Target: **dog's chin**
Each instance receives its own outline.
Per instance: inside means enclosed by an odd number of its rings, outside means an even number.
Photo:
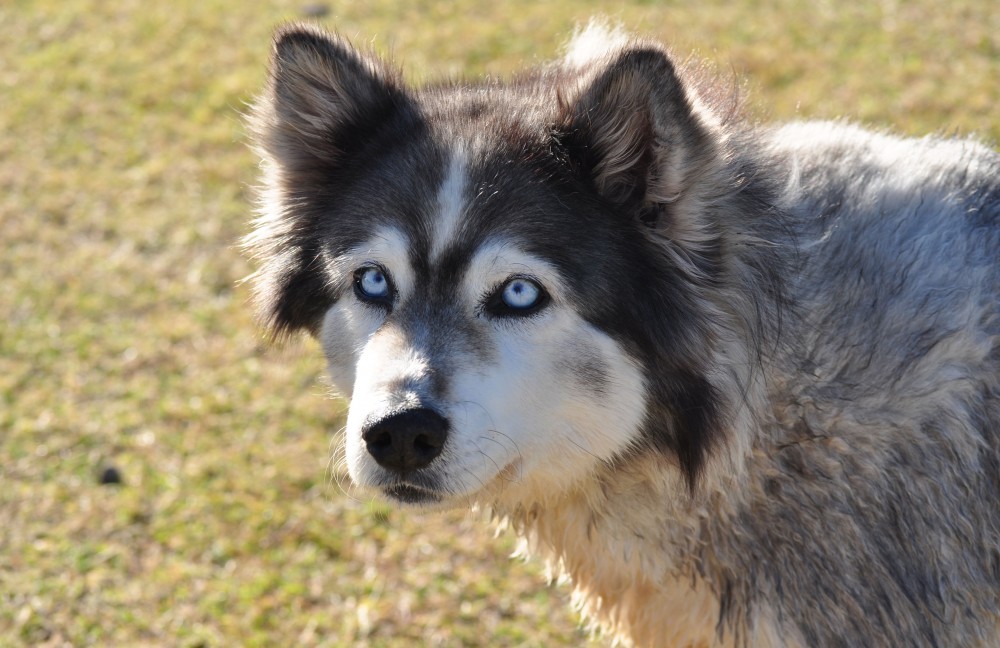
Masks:
[[[438,488],[430,482],[422,484],[411,481],[399,481],[389,484],[378,485],[374,488],[389,502],[404,507],[413,507],[437,509],[442,510],[467,507],[476,503],[487,503],[495,499],[497,495],[505,491],[513,481],[512,477],[518,473],[518,466],[512,463],[488,480],[481,488],[458,492]]]
[[[391,502],[403,506],[443,508],[449,506],[445,503],[448,498],[439,492],[407,484],[395,484],[381,489],[382,495]]]
[[[443,511],[458,508],[467,508],[477,500],[478,491],[474,493],[457,493],[406,483],[397,483],[391,485],[381,486],[376,489],[379,494],[391,504],[404,508],[417,508]]]

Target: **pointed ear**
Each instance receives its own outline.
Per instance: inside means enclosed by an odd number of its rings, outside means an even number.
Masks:
[[[366,141],[376,126],[410,104],[399,73],[376,56],[358,51],[342,38],[308,25],[290,25],[279,30],[275,36],[268,88],[253,110],[249,121],[263,153],[289,170],[325,163],[341,162]]]
[[[689,190],[699,171],[717,155],[711,134],[696,111],[682,81],[666,53],[654,45],[635,44],[621,49],[600,60],[588,62],[586,68],[577,71],[584,78],[576,87],[561,93],[559,139],[588,174],[598,192],[611,202],[623,205],[655,205],[675,202]]]
[[[417,114],[397,72],[375,56],[355,50],[347,41],[312,26],[292,26],[279,30],[275,37],[268,87],[247,116],[254,147],[261,158],[262,176],[258,191],[258,217],[253,223],[253,230],[243,240],[243,249],[258,261],[258,270],[250,277],[258,318],[275,340],[300,329],[314,331],[333,299],[323,273],[316,271],[321,238],[329,231],[330,205],[312,203],[325,192],[337,192],[339,171],[346,168],[372,141],[379,127],[400,116],[408,119]]]

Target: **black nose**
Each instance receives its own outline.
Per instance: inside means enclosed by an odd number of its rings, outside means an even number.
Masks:
[[[440,453],[446,440],[449,426],[447,420],[432,410],[424,408],[416,408],[399,412],[378,421],[367,427],[362,434],[369,453],[382,466],[393,471],[402,472],[420,469],[431,463]]]

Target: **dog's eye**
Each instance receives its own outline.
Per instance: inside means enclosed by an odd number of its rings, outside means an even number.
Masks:
[[[515,278],[505,284],[502,293],[503,302],[509,307],[515,309],[528,309],[534,306],[540,297],[541,293],[540,287],[533,282],[522,278]]]
[[[530,315],[539,311],[548,303],[549,297],[543,288],[535,281],[529,278],[516,276],[509,279],[493,291],[484,302],[484,310],[492,316],[509,316]]]
[[[365,266],[355,272],[354,286],[356,295],[363,301],[387,304],[391,302],[392,292],[391,283],[386,273],[380,266]]]

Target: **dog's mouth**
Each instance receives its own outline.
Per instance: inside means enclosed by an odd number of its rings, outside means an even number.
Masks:
[[[503,491],[507,485],[520,482],[521,461],[517,460],[507,465],[487,482],[484,487],[481,483],[479,489],[456,493],[444,488],[437,479],[420,473],[411,473],[396,476],[375,486],[381,495],[391,502],[401,505],[443,507],[448,507],[460,501],[465,502],[482,495],[491,496]]]
[[[395,502],[412,505],[429,504],[439,503],[443,498],[440,494],[426,489],[403,483],[399,483],[384,488],[383,493],[387,498]]]

